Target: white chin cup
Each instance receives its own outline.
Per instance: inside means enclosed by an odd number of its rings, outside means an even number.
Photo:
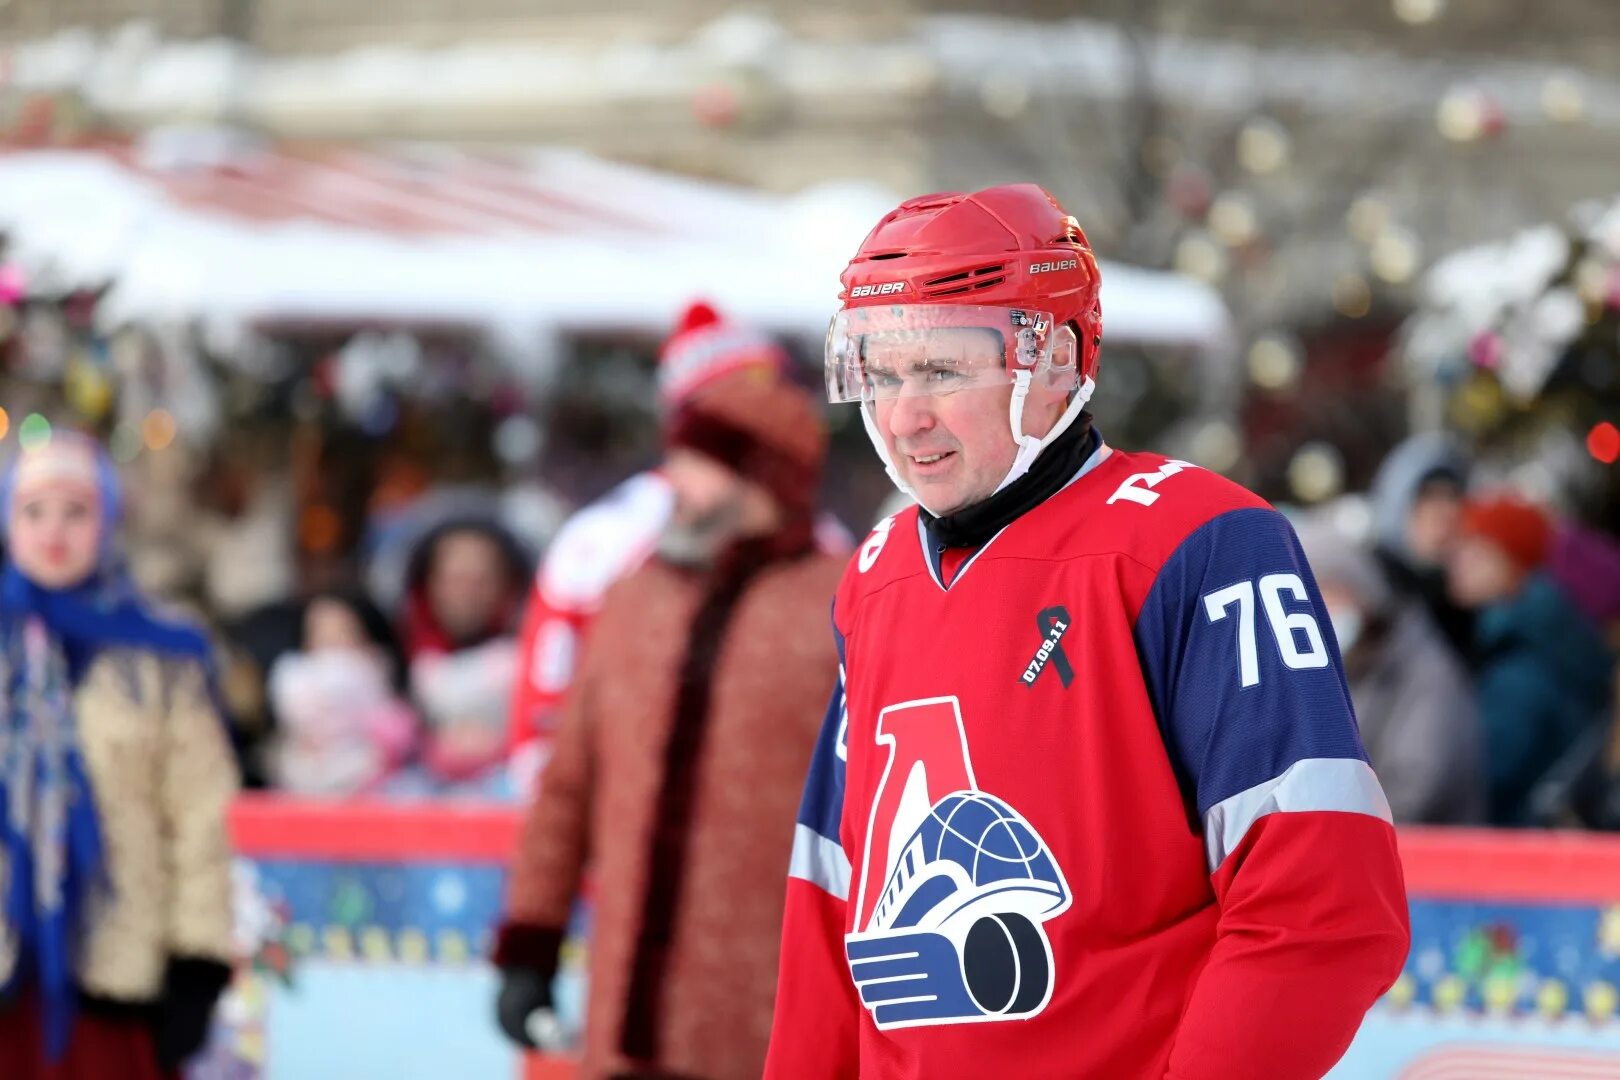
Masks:
[[[1071,398],[1065,410],[1044,437],[1036,437],[1023,434],[1022,416],[1031,378],[1030,372],[1015,372],[1015,385],[1009,407],[1009,422],[1012,435],[1018,449],[1012,466],[995,491],[1000,491],[1027,473],[1041,451],[1066,431],[1078,417],[1095,390],[1095,381],[1087,376]]]
[[[1095,389],[1095,379],[1087,376],[1071,398],[1064,412],[1044,437],[1024,435],[1022,428],[1022,415],[1031,380],[1030,372],[1021,371],[1014,374],[1015,384],[1009,407],[1009,423],[1012,436],[1018,448],[1012,467],[996,489],[997,493],[1027,473],[1042,450],[1069,428],[1084,409]],[[875,408],[871,402],[862,402],[859,407],[866,432],[886,470],[888,476],[897,489],[932,513],[936,513],[901,477],[888,451],[875,419]]]

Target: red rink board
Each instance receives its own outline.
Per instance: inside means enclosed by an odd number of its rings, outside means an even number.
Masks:
[[[515,850],[520,822],[518,810],[506,805],[297,801],[261,793],[241,797],[231,812],[232,833],[240,853],[259,858],[294,858],[346,862],[413,862],[453,860],[480,863],[505,863]],[[1606,903],[1620,902],[1620,836],[1587,833],[1408,827],[1398,833],[1409,893],[1426,898],[1508,902]]]

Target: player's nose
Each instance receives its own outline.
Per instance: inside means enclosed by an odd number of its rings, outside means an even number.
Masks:
[[[933,407],[933,397],[926,394],[902,395],[894,399],[888,418],[890,434],[898,440],[930,431],[935,425],[936,419]]]

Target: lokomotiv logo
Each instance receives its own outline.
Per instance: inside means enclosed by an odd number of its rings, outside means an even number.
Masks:
[[[883,296],[902,292],[906,287],[906,283],[901,281],[877,284],[856,286],[851,289],[850,295],[852,299],[873,296]]]
[[[1072,897],[1061,866],[1032,823],[1007,801],[978,787],[958,697],[913,699],[880,710],[870,751],[884,767],[869,803],[871,807],[857,879],[853,931],[845,936],[846,957],[860,998],[879,1030],[1030,1019],[1044,1011],[1052,997],[1057,969],[1045,924],[1068,911]]]
[[[1033,274],[1077,268],[1078,264],[1077,259],[1067,259],[1067,260],[1044,262],[1031,264],[1029,273]]]

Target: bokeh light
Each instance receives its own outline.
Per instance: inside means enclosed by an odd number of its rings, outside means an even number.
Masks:
[[[41,447],[48,443],[51,437],[51,425],[45,417],[37,413],[31,413],[19,425],[18,434],[19,442],[24,450],[32,451]]]
[[[1259,175],[1276,172],[1287,164],[1291,150],[1291,141],[1286,127],[1271,118],[1260,117],[1250,120],[1240,131],[1237,143],[1237,155],[1239,163],[1248,172]]]
[[[169,447],[176,437],[177,427],[174,417],[167,410],[155,409],[146,416],[142,424],[142,440],[147,450],[160,451]]]
[[[1342,456],[1334,446],[1322,442],[1311,442],[1301,447],[1290,462],[1287,473],[1289,486],[1296,498],[1305,503],[1318,503],[1337,495],[1342,489],[1344,477],[1344,465]]]
[[[1588,433],[1585,443],[1591,456],[1606,465],[1613,464],[1620,459],[1620,429],[1613,423],[1605,421],[1593,426]]]
[[[1365,279],[1357,274],[1343,274],[1335,282],[1332,292],[1333,305],[1340,314],[1348,318],[1361,318],[1368,314],[1371,308],[1371,290]]]
[[[1425,25],[1436,21],[1444,11],[1446,0],[1393,0],[1393,10],[1398,19],[1409,25]]]
[[[1251,346],[1247,356],[1247,366],[1250,379],[1261,388],[1274,391],[1285,390],[1297,385],[1302,371],[1302,352],[1298,343],[1290,334],[1270,333],[1260,337]]]

